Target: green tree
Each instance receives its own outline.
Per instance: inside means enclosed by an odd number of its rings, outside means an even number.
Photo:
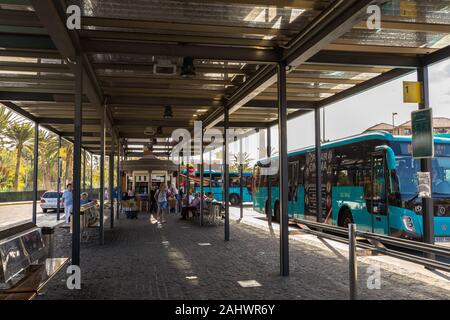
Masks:
[[[12,114],[5,106],[1,105],[0,106],[0,146],[3,145],[3,140],[5,133],[7,127],[12,118]]]
[[[26,122],[13,122],[6,128],[5,133],[5,137],[7,138],[8,142],[15,151],[16,153],[16,162],[14,178],[14,182],[13,186],[14,190],[18,191],[19,179],[19,175],[21,162],[21,158],[24,150],[31,142],[33,137],[33,128],[30,123]]]
[[[48,132],[41,129],[40,134],[40,141],[38,150],[39,154],[39,166],[41,174],[43,186],[45,190],[53,189],[51,183],[54,179],[51,179],[57,175],[58,147],[58,141],[56,137]]]
[[[247,152],[243,152],[242,154],[243,166],[243,172],[248,172],[252,171],[251,162],[254,159],[251,159],[249,154]],[[239,172],[239,168],[240,162],[239,164],[240,159],[239,158],[239,154],[235,154],[233,163],[231,166],[231,170],[235,172]]]

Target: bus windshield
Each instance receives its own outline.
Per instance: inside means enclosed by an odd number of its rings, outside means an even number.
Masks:
[[[417,194],[418,190],[418,183],[417,172],[420,171],[420,160],[416,160],[409,156],[401,156],[397,158],[397,170],[402,198],[406,200]],[[450,197],[450,158],[444,157],[437,157],[432,160],[432,189],[434,197]]]

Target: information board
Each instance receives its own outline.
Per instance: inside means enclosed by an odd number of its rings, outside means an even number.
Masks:
[[[434,157],[434,147],[433,124],[432,109],[428,108],[412,112],[412,148],[413,158],[418,159],[426,158],[430,158]]]

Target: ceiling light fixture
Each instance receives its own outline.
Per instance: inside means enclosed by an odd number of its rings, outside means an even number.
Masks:
[[[171,119],[173,118],[173,114],[171,106],[166,106],[164,112],[164,119]]]
[[[196,75],[194,63],[194,59],[191,57],[184,57],[183,61],[183,65],[181,70],[181,74],[180,74],[182,78],[186,78],[187,79],[195,77]]]

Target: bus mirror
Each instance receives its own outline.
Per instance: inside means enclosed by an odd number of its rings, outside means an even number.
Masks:
[[[395,154],[392,148],[386,145],[384,145],[376,147],[376,151],[384,151],[386,152],[386,156],[387,166],[388,170],[395,170],[396,168],[396,159]]]

